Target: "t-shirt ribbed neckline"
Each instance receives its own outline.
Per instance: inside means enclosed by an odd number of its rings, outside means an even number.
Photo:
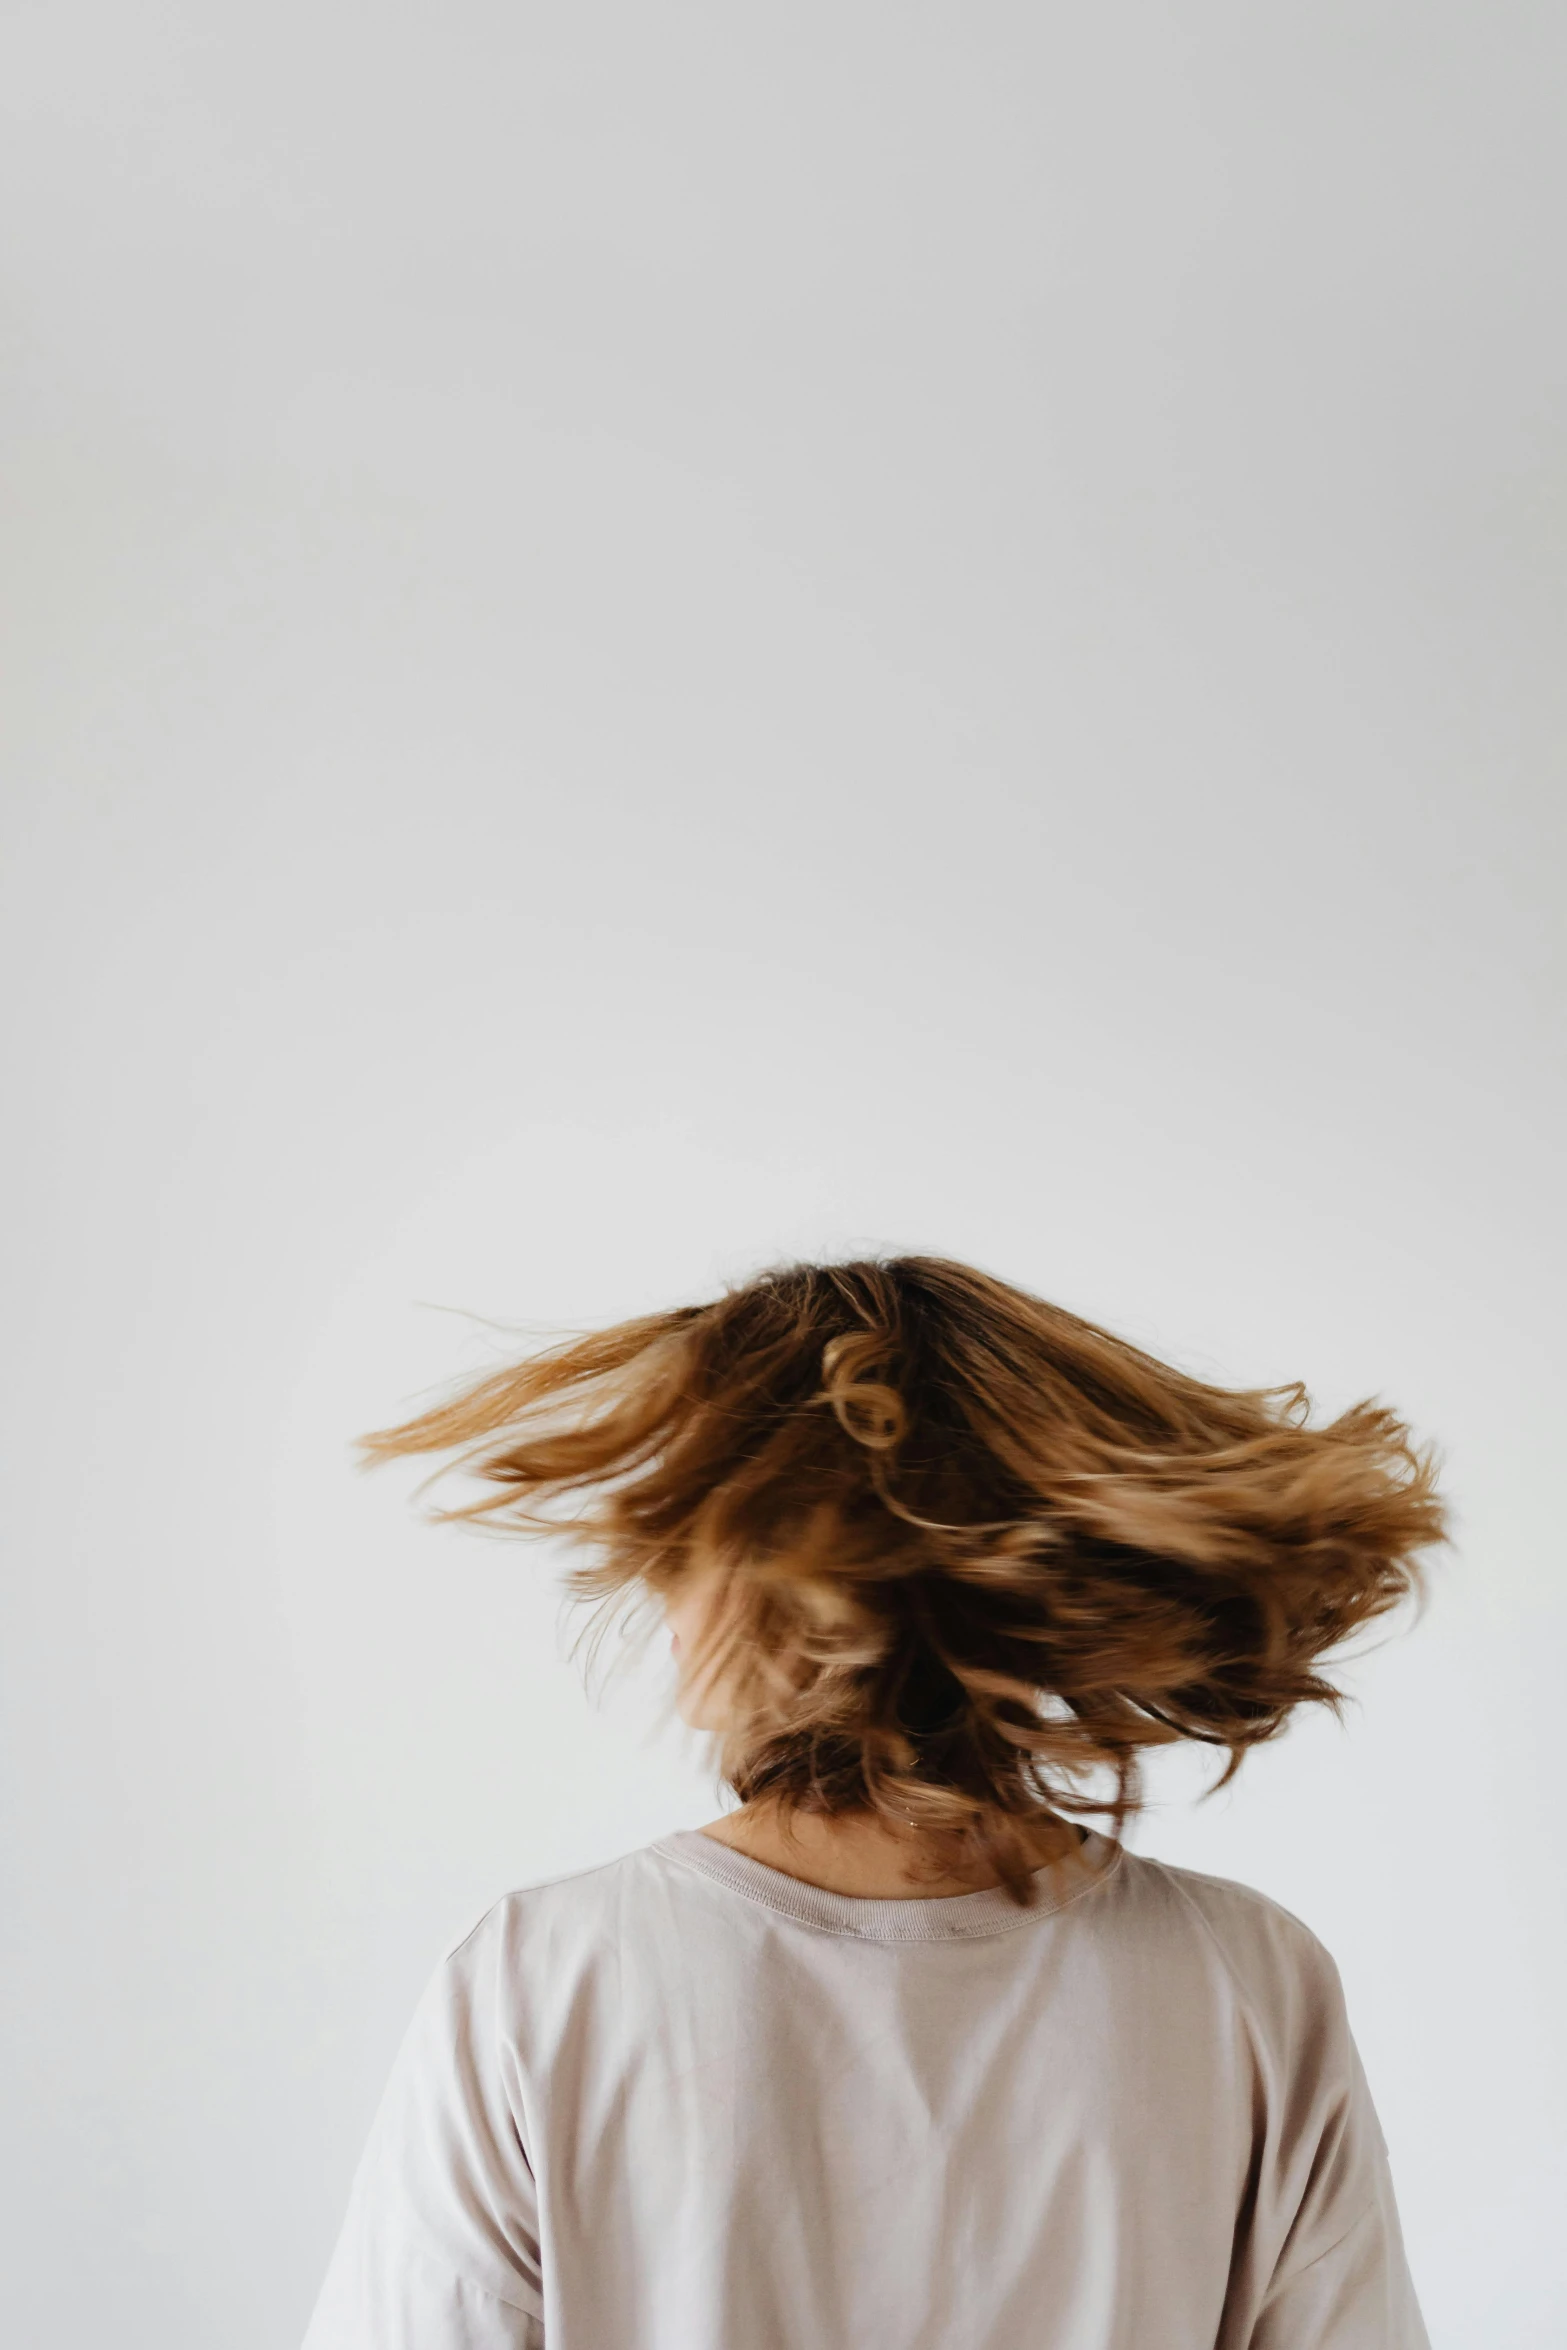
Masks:
[[[972,1938],[1017,1929],[1056,1913],[1104,1882],[1120,1864],[1124,1848],[1108,1838],[1089,1831],[1077,1855],[1033,1872],[1034,1898],[1027,1907],[1018,1906],[1000,1886],[962,1895],[925,1898],[863,1898],[836,1894],[765,1865],[698,1830],[680,1830],[657,1841],[650,1849],[773,1911],[830,1934],[883,1942],[935,1941]]]

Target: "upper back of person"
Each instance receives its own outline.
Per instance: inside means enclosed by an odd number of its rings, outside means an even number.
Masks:
[[[1041,1875],[1026,1908],[998,1889],[950,1898],[864,1901],[824,1892],[688,1831],[605,1867],[500,1901],[439,1970],[411,2031],[373,2136],[308,2350],[491,2350],[543,2341],[552,2350],[850,2350],[984,2344],[985,2350],[1413,2349],[1424,2341],[1399,2242],[1384,2153],[1330,1957],[1290,1914],[1248,1889],[1136,1857],[1100,1837]]]

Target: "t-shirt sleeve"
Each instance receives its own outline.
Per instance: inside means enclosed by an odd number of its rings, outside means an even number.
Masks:
[[[520,2096],[499,2020],[504,1941],[493,1912],[437,1972],[419,2005],[396,2061],[355,2179],[348,2211],[305,2341],[304,2350],[542,2350],[544,2335],[536,2189],[520,2126]]]
[[[1288,2214],[1283,2243],[1245,2346],[1253,2350],[1430,2350],[1404,2251],[1383,2134],[1349,2026],[1337,1970],[1319,1945],[1307,2009],[1309,2022],[1284,2102],[1287,2116],[1282,2135],[1281,2218]]]
[[[1386,2159],[1378,2156],[1372,2199],[1348,2231],[1335,2244],[1300,2266],[1282,2262],[1250,2340],[1249,2350],[1371,2350],[1430,2350],[1409,2272]]]

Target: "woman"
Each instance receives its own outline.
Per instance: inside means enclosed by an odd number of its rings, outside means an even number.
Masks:
[[[1335,1701],[1317,1660],[1410,1591],[1419,1553],[1442,1537],[1432,1464],[1389,1411],[1367,1403],[1313,1429],[1302,1389],[1232,1393],[1192,1380],[1079,1319],[959,1264],[910,1258],[776,1271],[710,1304],[636,1320],[488,1377],[445,1406],[365,1441],[370,1459],[459,1451],[486,1489],[456,1514],[529,1530],[561,1524],[586,1548],[581,1595],[659,1604],[673,1632],[685,1718],[711,1732],[738,1810],[615,1863],[504,1898],[442,1966],[416,2017],[376,2122],[306,2350],[1408,2350],[1426,2342],[1407,2273],[1383,2147],[1329,1955],[1289,1913],[1243,1887],[1133,1857],[1120,1844],[1144,1748],[1191,1738],[1227,1751],[1227,1775],[1301,1703]]]

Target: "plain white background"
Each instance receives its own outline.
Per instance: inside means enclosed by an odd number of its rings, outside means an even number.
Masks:
[[[1563,2338],[1563,1880],[1559,1824],[1560,1006],[1565,20],[1549,0],[673,5],[40,0],[3,17],[7,929],[6,1709],[10,2059],[4,2332],[50,2350],[287,2350],[302,2331],[380,2078],[427,1969],[496,1893],[712,1815],[700,1756],[660,1728],[656,1665],[593,1707],[564,1655],[551,1558],[422,1528],[400,1478],[356,1479],[348,1440],[507,1343],[463,1311],[543,1329],[698,1296],[778,1255],[898,1243],[969,1256],[1221,1378],[1306,1378],[1327,1409],[1380,1390],[1446,1446],[1461,1532],[1421,1624],[1359,1665],[1348,1724],[1305,1724],[1204,1810],[1174,1773],[1140,1841],[1281,1896],[1337,1951],[1389,2139],[1436,2350],[1546,2350]]]

